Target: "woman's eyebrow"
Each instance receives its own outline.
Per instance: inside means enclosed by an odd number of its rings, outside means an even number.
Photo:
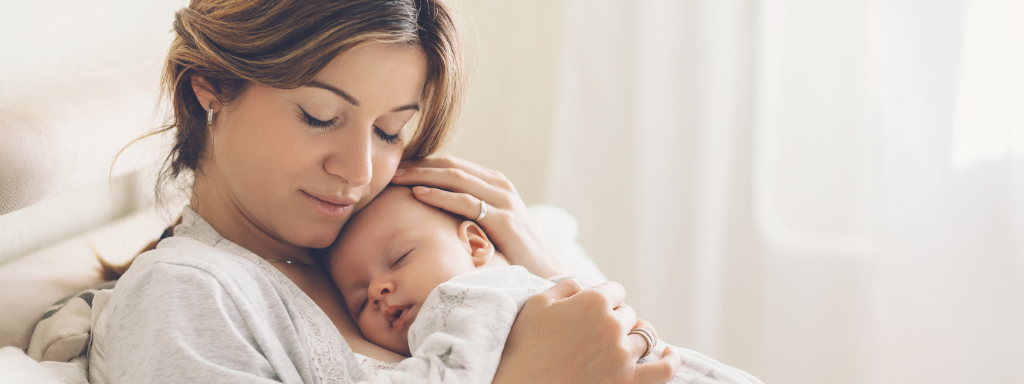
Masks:
[[[308,83],[304,86],[320,88],[327,90],[335,94],[344,99],[354,106],[360,106],[360,102],[356,99],[345,92],[333,86],[314,80],[313,80]]]
[[[356,107],[360,106],[360,102],[349,94],[336,87],[314,80],[312,80],[304,86],[320,88],[331,92],[337,95]],[[418,103],[413,103],[393,109],[391,112],[400,112],[410,110],[419,111],[420,108]]]

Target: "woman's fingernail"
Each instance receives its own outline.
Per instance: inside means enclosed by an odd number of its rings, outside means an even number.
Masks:
[[[394,175],[394,177],[396,177],[404,175],[406,171],[405,169],[397,169]]]
[[[415,194],[424,195],[429,193],[430,189],[426,187],[420,186],[415,186],[414,188],[413,186],[413,191]]]

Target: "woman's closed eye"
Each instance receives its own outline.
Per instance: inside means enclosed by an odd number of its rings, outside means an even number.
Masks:
[[[322,120],[313,116],[300,106],[299,107],[301,114],[300,119],[311,127],[321,130],[329,130],[338,125],[339,118],[335,117],[329,120]],[[401,131],[395,134],[389,134],[376,125],[373,126],[375,135],[384,142],[388,144],[399,144],[402,140]]]
[[[299,106],[301,113],[301,120],[311,127],[322,130],[328,130],[336,126],[339,119],[338,117],[333,118],[329,120],[321,120],[314,117],[310,114],[303,108]]]
[[[374,130],[375,134],[383,141],[388,144],[396,144],[401,142],[401,132],[391,135],[388,134],[381,129],[375,125]]]

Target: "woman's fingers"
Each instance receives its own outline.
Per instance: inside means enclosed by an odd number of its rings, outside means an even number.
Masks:
[[[567,280],[529,298],[513,325],[493,383],[526,382],[560,382],[661,384],[670,380],[682,362],[674,352],[667,350],[660,360],[645,364],[636,364],[640,354],[647,349],[646,344],[632,347],[633,342],[625,339],[628,331],[637,325],[651,327],[647,323],[636,318],[632,308],[624,304],[626,293],[620,284],[611,282],[584,290],[575,282]]]
[[[409,161],[404,161],[399,164],[399,169],[414,168],[456,168],[473,175],[493,185],[499,184],[502,180],[507,181],[501,173],[489,169],[468,161],[452,156],[445,155],[443,156],[431,157]]]
[[[484,200],[489,204],[505,209],[512,208],[508,202],[508,191],[503,191],[475,175],[458,168],[437,168],[415,167],[404,169],[405,173],[399,174],[392,178],[392,183],[402,185],[424,185],[438,188],[453,192],[470,194]]]
[[[650,347],[653,351],[653,347],[657,345],[658,341],[657,334],[653,326],[645,320],[639,319],[635,321],[635,325],[630,329],[642,329],[648,332],[648,335],[652,338],[649,340],[641,334],[635,333],[627,334],[633,351],[639,360],[646,353]]]
[[[422,186],[415,186],[413,189],[414,196],[419,200],[427,204],[465,217],[472,220],[479,216],[481,209],[480,199],[468,194],[451,192],[435,188],[431,188]],[[492,209],[488,209],[487,216],[497,215],[498,213]]]
[[[546,299],[547,304],[570,297],[578,293],[584,289],[575,281],[567,279],[562,281],[547,289],[535,295]]]
[[[435,189],[418,189],[421,194],[414,195],[425,203],[473,219],[481,213],[481,200],[488,205],[487,215],[480,223],[492,242],[511,263],[523,266],[532,273],[547,278],[565,273],[557,259],[543,239],[532,220],[526,207],[511,182],[500,173],[451,156],[442,156],[402,162],[391,182],[397,185],[422,186]]]
[[[626,298],[626,290],[620,283],[613,281],[609,281],[587,289],[592,292],[599,294],[606,299],[610,310],[618,307],[624,303]],[[634,325],[631,321],[627,326]]]
[[[643,364],[637,364],[634,376],[634,383],[639,384],[660,384],[665,383],[672,379],[676,372],[682,364],[682,360],[675,349],[671,347],[666,347],[663,352],[661,359],[657,361]]]
[[[631,325],[637,323],[637,316],[635,311],[630,305],[622,304],[613,310],[613,315],[619,324],[625,335],[631,329]]]

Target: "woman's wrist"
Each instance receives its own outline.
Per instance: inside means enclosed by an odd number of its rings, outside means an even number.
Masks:
[[[530,273],[546,279],[566,274],[567,272],[558,260],[557,255],[553,252],[534,234],[533,238],[535,246],[530,249],[523,250],[515,253],[519,258],[510,258],[510,261],[514,264],[522,266],[527,269]]]
[[[545,279],[550,279],[557,276],[565,275],[566,273],[564,269],[554,260],[550,257],[545,258],[539,258],[532,263],[523,265],[529,272]]]

